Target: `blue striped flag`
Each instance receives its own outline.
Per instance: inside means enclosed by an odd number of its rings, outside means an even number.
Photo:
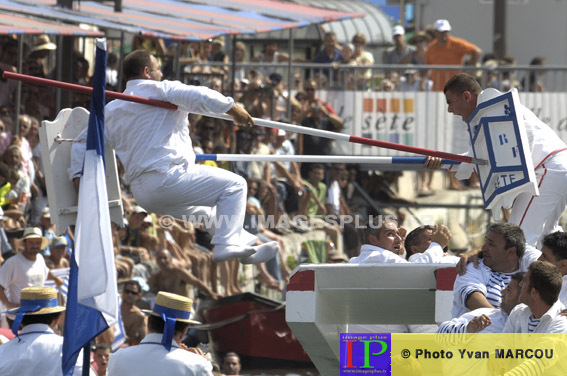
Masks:
[[[75,232],[75,247],[70,262],[71,266],[64,335],[62,366],[64,375],[71,375],[81,348],[84,349],[85,358],[89,355],[90,341],[105,330],[116,323],[118,314],[118,299],[117,286],[105,174],[104,153],[104,124],[106,39],[97,39],[96,61],[87,138],[87,148],[85,156],[79,192],[78,211]],[[83,374],[88,374],[88,362],[84,359]]]

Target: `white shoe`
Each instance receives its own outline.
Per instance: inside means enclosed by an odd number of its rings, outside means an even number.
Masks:
[[[261,245],[253,247],[256,251],[253,255],[241,258],[240,259],[241,264],[256,264],[265,262],[275,257],[279,249],[278,241],[272,241]]]
[[[257,251],[254,247],[248,246],[222,245],[216,245],[213,252],[212,260],[215,262],[221,262],[226,261],[237,258],[245,258],[254,255]]]

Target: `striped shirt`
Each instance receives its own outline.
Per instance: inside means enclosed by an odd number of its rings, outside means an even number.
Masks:
[[[531,314],[528,320],[528,333],[533,333],[541,321],[541,318],[537,319],[532,315]]]

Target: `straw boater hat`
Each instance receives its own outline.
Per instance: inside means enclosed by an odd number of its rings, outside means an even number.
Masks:
[[[175,320],[192,324],[201,324],[200,322],[189,319],[193,303],[192,299],[176,294],[159,291],[152,310],[142,310],[144,313],[163,318],[163,313],[168,318],[175,318]]]
[[[16,318],[12,327],[12,331],[16,334],[18,330],[24,315],[42,315],[62,312],[65,311],[65,306],[58,306],[57,291],[51,287],[27,287],[22,289],[19,307],[7,311],[4,313],[12,314],[16,314]]]
[[[24,230],[23,239],[23,240],[30,239],[36,239],[40,238],[42,240],[40,248],[43,250],[44,249],[49,245],[50,241],[46,238],[42,236],[42,234],[41,229],[40,229],[36,227],[29,227]]]
[[[152,310],[142,310],[145,314],[160,317],[165,321],[161,344],[169,351],[171,346],[175,324],[176,321],[192,324],[201,324],[200,322],[189,319],[193,302],[191,299],[180,295],[159,291]]]

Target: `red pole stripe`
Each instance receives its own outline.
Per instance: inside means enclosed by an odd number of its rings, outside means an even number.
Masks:
[[[468,163],[486,163],[485,161],[474,159],[470,157],[411,146],[355,136],[349,136],[350,142],[408,152],[422,155],[438,157]],[[65,89],[87,94],[92,94],[92,88],[85,86],[32,76],[11,72],[3,71],[3,77],[28,83],[54,87]],[[125,100],[134,102],[168,109],[177,110],[179,107],[171,103],[155,99],[140,97],[113,91],[106,90],[105,94],[108,98]]]
[[[3,75],[5,78],[12,79],[28,83],[54,87],[65,89],[86,94],[92,94],[92,88],[86,86],[64,82],[32,76],[11,72],[4,71]],[[106,97],[114,99],[120,99],[134,102],[168,109],[177,110],[178,106],[168,102],[159,100],[135,96],[107,90],[105,92]]]
[[[389,142],[371,139],[355,136],[350,136],[349,140],[350,142],[380,147],[423,155],[444,158],[456,161],[471,163],[473,163],[473,159],[472,157],[449,153],[411,146]]]

